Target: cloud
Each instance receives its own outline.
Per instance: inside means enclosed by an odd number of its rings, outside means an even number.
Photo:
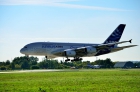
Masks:
[[[62,7],[69,8],[84,9],[99,10],[115,11],[129,11],[131,10],[127,10],[115,8],[100,7],[94,6],[88,6],[82,5],[70,4],[66,4],[66,2],[78,1],[80,0],[0,0],[0,5],[43,5],[47,6]]]
[[[67,2],[74,1],[78,1],[76,0],[0,0],[0,5],[49,5],[55,3]]]

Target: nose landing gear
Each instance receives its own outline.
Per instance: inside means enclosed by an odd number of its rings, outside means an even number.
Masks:
[[[83,59],[79,57],[73,57],[75,58],[71,60],[71,62],[76,61],[82,61]],[[70,61],[70,58],[69,60],[67,56],[67,60],[66,58],[65,62]]]
[[[70,61],[82,61],[83,59],[79,57],[76,57],[72,60]]]
[[[45,56],[46,59],[49,57]]]

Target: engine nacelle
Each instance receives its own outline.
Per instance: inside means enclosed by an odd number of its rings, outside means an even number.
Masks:
[[[73,57],[76,56],[76,52],[72,50],[69,50],[65,51],[65,56],[69,57]]]
[[[90,54],[95,53],[97,52],[96,48],[92,47],[93,46],[89,46],[85,47],[85,49],[86,53]]]

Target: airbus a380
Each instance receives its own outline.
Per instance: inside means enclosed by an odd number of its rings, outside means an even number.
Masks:
[[[21,53],[27,55],[25,56],[34,55],[41,55],[46,57],[47,58],[65,57],[67,58],[65,61],[70,61],[70,60],[69,58],[71,57],[75,58],[71,60],[72,61],[78,61],[83,59],[80,57],[86,57],[97,56],[114,52],[122,50],[126,48],[137,46],[138,45],[131,45],[119,47],[118,44],[120,44],[130,42],[131,44],[132,39],[127,41],[119,41],[123,33],[124,29],[126,25],[124,24],[120,24],[112,33],[103,43],[99,44],[95,44],[81,43],[71,43],[55,42],[37,42],[28,44],[23,47],[20,51]]]

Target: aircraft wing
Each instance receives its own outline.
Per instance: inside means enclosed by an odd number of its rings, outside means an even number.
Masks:
[[[132,45],[119,47],[113,48],[115,47],[111,48],[111,46],[124,43],[129,42],[131,43],[131,40],[128,41],[114,42],[113,43],[103,44],[96,45],[83,47],[78,48],[74,49],[62,49],[55,51],[54,51],[51,53],[57,56],[77,56],[81,57],[85,56],[89,53],[95,53],[95,55],[100,55],[102,53],[117,52],[115,51],[124,50],[122,49],[136,46],[138,45]]]

